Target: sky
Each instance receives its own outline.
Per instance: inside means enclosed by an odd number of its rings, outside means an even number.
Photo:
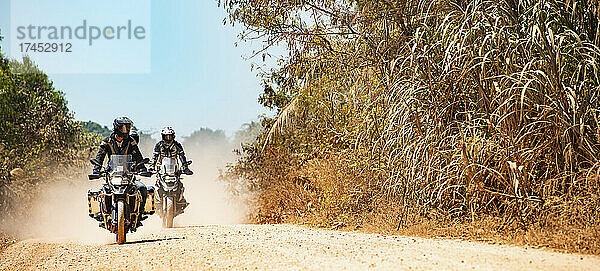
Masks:
[[[151,0],[150,5],[150,66],[149,73],[129,74],[93,73],[49,74],[56,88],[64,92],[76,119],[84,121],[91,120],[110,127],[114,118],[118,116],[129,116],[140,130],[157,132],[164,126],[173,126],[179,136],[185,136],[202,127],[225,130],[231,136],[242,124],[255,120],[262,114],[273,114],[258,104],[257,99],[262,90],[261,81],[256,72],[251,70],[251,63],[270,66],[274,60],[263,63],[261,58],[248,59],[254,49],[260,47],[258,43],[242,43],[238,38],[239,29],[222,23],[226,15],[224,9],[217,6],[217,0],[185,0],[171,1]],[[5,40],[0,43],[3,55],[9,55],[11,30],[11,0],[0,0],[0,29]],[[57,12],[67,7],[58,5],[54,7],[46,7],[31,13],[40,14]],[[93,11],[98,1],[81,1],[83,8]]]

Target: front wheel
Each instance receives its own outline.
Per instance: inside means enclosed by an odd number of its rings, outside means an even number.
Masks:
[[[118,244],[122,244],[126,242],[125,221],[125,204],[124,200],[119,200],[117,203],[117,226],[116,239]]]
[[[163,227],[168,228],[172,228],[173,226],[174,212],[174,208],[175,206],[173,197],[169,196],[165,198],[164,205],[165,211],[163,214]]]

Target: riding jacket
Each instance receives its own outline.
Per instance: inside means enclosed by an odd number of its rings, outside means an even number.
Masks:
[[[144,159],[140,151],[136,141],[130,137],[124,138],[121,142],[117,141],[115,133],[108,137],[103,140],[99,147],[98,154],[97,152],[96,160],[102,164],[104,160],[105,156],[118,155],[131,155],[134,162],[139,163]],[[96,166],[93,171],[97,171],[101,170],[101,166]]]
[[[166,143],[164,140],[160,140],[155,146],[152,160],[150,164],[154,167],[158,163],[165,157],[172,158],[179,158],[181,162],[185,168],[186,159],[184,151],[182,145],[178,142],[174,140],[170,143]]]

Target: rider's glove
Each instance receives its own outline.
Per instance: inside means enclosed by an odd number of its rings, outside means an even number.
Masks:
[[[192,175],[193,173],[188,167],[184,167],[183,169],[183,173],[187,175]]]
[[[140,167],[139,172],[140,175],[146,177],[150,177],[152,176],[152,172],[147,170],[145,166],[141,166],[143,167]]]

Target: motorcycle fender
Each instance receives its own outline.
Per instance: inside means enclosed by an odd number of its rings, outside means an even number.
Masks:
[[[165,180],[161,179],[157,182],[157,184],[158,188],[164,191],[168,189],[168,186]]]
[[[179,186],[178,182],[173,182],[171,183],[166,183],[164,187],[164,191],[168,193],[168,194],[172,194],[176,193],[179,187]]]
[[[127,186],[117,186],[119,187],[115,187],[113,193],[116,199],[117,198],[124,198],[126,195]]]
[[[168,193],[172,193],[177,191],[179,186],[179,181],[167,182],[167,181],[163,179],[159,179],[159,180],[157,183],[158,189]]]

